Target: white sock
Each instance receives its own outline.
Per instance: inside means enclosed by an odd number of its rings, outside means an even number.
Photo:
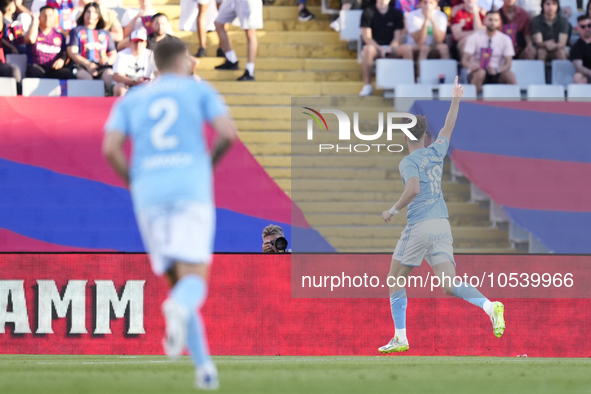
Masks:
[[[237,60],[237,56],[234,50],[231,50],[227,52],[226,51],[225,55],[228,61],[233,62],[231,63],[235,63],[239,60]]]
[[[406,336],[406,329],[401,329],[395,328],[395,337],[398,337],[398,341],[401,342],[405,341],[407,339]]]
[[[493,302],[486,300],[483,305],[482,307],[485,312],[490,316],[492,315],[493,309]]]
[[[253,63],[246,63],[245,69],[248,71],[251,76],[254,76],[254,72],[255,64]]]

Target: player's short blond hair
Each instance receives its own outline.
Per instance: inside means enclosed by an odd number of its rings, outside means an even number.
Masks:
[[[419,115],[417,116],[416,117],[417,121],[416,125],[411,128],[409,128],[409,130],[413,136],[419,140],[424,136],[427,130],[427,121],[426,116]]]
[[[277,225],[271,224],[270,224],[263,229],[262,236],[263,239],[268,236],[271,235],[277,235],[281,237],[284,237],[284,233],[281,227]]]

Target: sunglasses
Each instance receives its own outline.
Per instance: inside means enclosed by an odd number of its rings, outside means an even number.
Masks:
[[[583,29],[591,28],[591,23],[583,25],[582,24],[578,26]]]

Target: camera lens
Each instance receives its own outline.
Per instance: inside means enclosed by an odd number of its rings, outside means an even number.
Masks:
[[[288,245],[288,241],[284,237],[280,237],[273,240],[275,241],[274,244],[277,250],[281,251],[285,251],[286,250]]]

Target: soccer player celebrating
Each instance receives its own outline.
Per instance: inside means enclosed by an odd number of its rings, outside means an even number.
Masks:
[[[141,234],[155,274],[167,276],[173,286],[161,308],[166,321],[166,336],[163,342],[165,353],[172,358],[179,357],[187,346],[190,350],[196,369],[196,384],[199,389],[214,389],[218,387],[217,369],[211,359],[200,311],[207,295],[207,283],[214,241],[215,209],[213,199],[212,168],[229,148],[236,137],[235,129],[226,107],[212,87],[205,83],[199,83],[190,75],[192,64],[184,43],[172,41],[158,45],[153,56],[160,75],[156,80],[131,90],[126,96],[115,104],[105,127],[103,153],[110,164],[131,190],[132,199]],[[204,122],[210,123],[218,135],[210,158],[202,128]],[[122,147],[128,138],[133,140],[132,164],[130,169]]]
[[[453,256],[452,235],[448,217],[448,213],[441,189],[441,180],[443,164],[457,117],[460,101],[465,93],[456,76],[451,106],[444,125],[434,143],[425,148],[425,135],[427,126],[425,117],[417,117],[417,124],[409,130],[417,140],[406,139],[410,154],[400,162],[399,169],[406,189],[392,208],[382,213],[383,220],[388,223],[399,211],[408,206],[407,215],[408,224],[403,231],[394,252],[388,277],[388,282],[392,315],[396,331],[390,342],[378,349],[382,353],[402,352],[409,349],[409,343],[406,336],[406,318],[407,300],[406,289],[398,285],[406,283],[400,277],[406,278],[414,267],[420,267],[423,257],[432,268],[435,275],[441,279],[442,289],[446,295],[454,295],[482,308],[492,320],[494,335],[501,338],[505,328],[503,303],[489,301],[478,290],[467,283],[452,283],[455,276],[455,262]]]

